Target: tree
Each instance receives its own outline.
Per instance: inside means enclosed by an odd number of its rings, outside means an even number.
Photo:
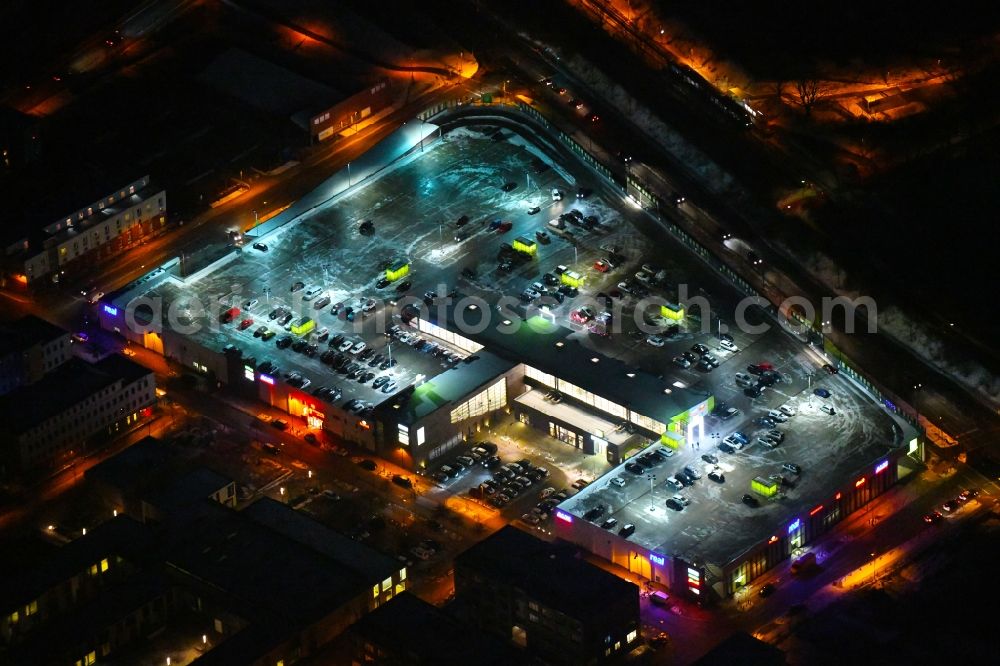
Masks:
[[[795,88],[801,105],[807,116],[809,116],[813,108],[822,94],[822,88],[819,80],[809,79],[803,79],[796,82]]]

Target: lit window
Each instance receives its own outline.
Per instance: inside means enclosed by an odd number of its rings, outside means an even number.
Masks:
[[[16,623],[20,620],[20,616],[18,611],[14,611],[14,612],[10,614],[9,619],[10,623]]]
[[[420,427],[417,432],[417,445],[419,446],[424,444],[425,440],[425,431],[424,427]]]
[[[456,423],[471,418],[483,415],[501,408],[507,405],[506,382],[502,376],[496,383],[464,403],[450,413],[451,423]]]
[[[637,630],[633,630],[627,635],[626,639],[626,643],[630,643],[636,639],[637,635]]]
[[[33,601],[25,606],[24,613],[25,617],[31,616],[37,612],[37,601]]]
[[[406,568],[404,568],[400,570],[399,574],[399,578],[401,581],[405,581],[407,576],[407,572]]]
[[[386,579],[382,582],[381,586],[382,592],[387,591],[391,588],[392,582],[391,577]]]
[[[109,564],[108,559],[104,558],[100,563],[100,570],[101,572],[105,572],[109,569]]]
[[[398,424],[398,440],[400,444],[409,445],[408,427],[403,424]]]
[[[379,593],[379,587],[376,583],[373,587],[373,597],[378,597]]]

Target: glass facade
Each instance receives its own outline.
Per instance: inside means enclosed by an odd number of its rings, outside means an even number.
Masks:
[[[423,319],[417,319],[418,328],[421,332],[435,337],[459,349],[469,353],[474,353],[481,350],[483,346],[465,337],[450,331],[428,321]]]
[[[457,423],[461,421],[483,415],[495,410],[505,407],[507,403],[506,386],[505,378],[501,377],[496,383],[459,406],[451,412],[451,423]]]
[[[553,375],[545,373],[525,364],[525,374],[527,378],[530,378],[542,384],[551,388],[555,388],[556,379]]]
[[[557,387],[559,391],[599,410],[621,419],[627,419],[627,411],[624,407],[574,385],[559,378]]]
[[[664,433],[667,429],[666,425],[656,420],[634,412],[630,412],[630,418],[631,422],[638,426],[656,433]]]

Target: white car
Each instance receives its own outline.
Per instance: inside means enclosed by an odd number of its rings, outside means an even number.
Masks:
[[[324,287],[320,286],[311,286],[306,289],[303,295],[304,300],[308,301],[311,300],[322,293]]]
[[[362,307],[362,312],[369,312],[373,311],[376,307],[377,303],[374,299],[368,299]]]
[[[243,307],[245,310],[249,310],[258,304],[260,300],[254,298],[244,302]]]
[[[777,422],[782,423],[788,421],[788,416],[780,410],[775,409],[771,410],[767,414],[767,416]]]
[[[640,271],[635,274],[635,278],[641,282],[648,284],[652,278],[652,275],[644,271]]]
[[[796,410],[793,406],[787,405],[783,405],[779,407],[779,411],[789,417],[796,415]]]
[[[646,339],[647,344],[657,348],[665,346],[665,341],[662,337],[654,335],[649,335]]]
[[[682,356],[676,356],[671,360],[674,364],[682,368],[689,368],[691,365],[690,361],[689,361]]]
[[[363,351],[367,346],[365,342],[360,340],[352,344],[350,348],[350,353],[357,354]]]
[[[350,340],[346,340],[340,344],[338,348],[338,352],[346,352],[350,350],[353,346],[354,342]]]
[[[621,477],[613,477],[609,483],[616,486],[620,488],[626,486],[626,480]]]
[[[719,346],[723,349],[731,352],[735,352],[740,351],[738,347],[734,342],[727,340],[720,340]]]

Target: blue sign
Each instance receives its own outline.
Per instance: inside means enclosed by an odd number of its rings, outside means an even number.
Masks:
[[[652,553],[650,553],[648,557],[649,561],[653,564],[660,566],[665,566],[665,557],[663,556]]]
[[[791,534],[800,527],[801,523],[800,519],[796,519],[794,522],[789,525],[788,529],[788,533]]]
[[[118,316],[118,309],[108,304],[103,304],[103,311],[112,316]]]

